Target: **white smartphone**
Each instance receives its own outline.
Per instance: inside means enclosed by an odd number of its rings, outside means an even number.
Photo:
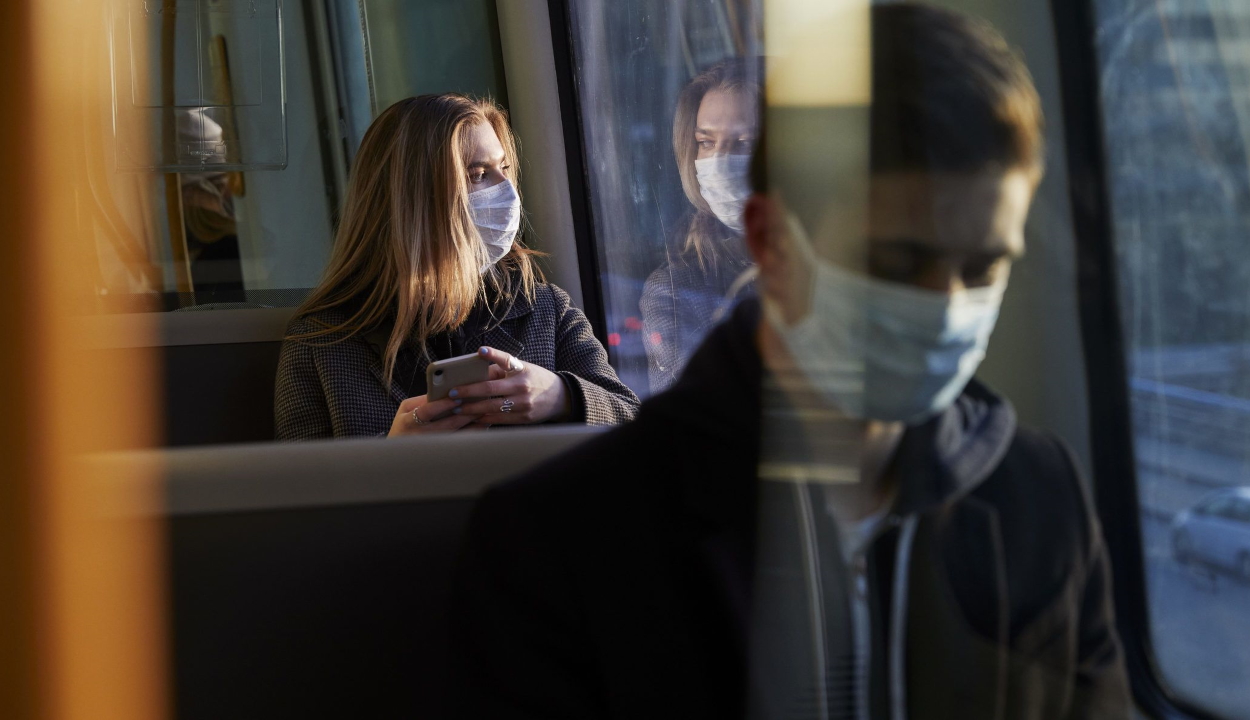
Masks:
[[[493,363],[478,353],[474,353],[429,363],[426,374],[428,402],[446,398],[453,388],[489,380],[489,369]],[[462,398],[467,401],[480,398]]]

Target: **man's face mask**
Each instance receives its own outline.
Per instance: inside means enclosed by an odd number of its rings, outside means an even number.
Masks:
[[[780,309],[769,298],[764,300],[765,315],[783,339],[799,370],[824,399],[849,417],[919,424],[952,405],[983,360],[1007,284],[1006,273],[992,286],[961,290],[948,294],[885,281],[844,270],[813,254],[797,222],[790,222],[793,236],[804,247],[814,274],[810,312],[791,327],[785,323]]]
[[[511,182],[506,179],[496,185],[469,193],[468,200],[473,221],[484,243],[489,261],[481,270],[483,273],[509,253],[520,226],[521,216],[521,204],[519,196]]]
[[[746,201],[752,195],[748,174],[750,162],[750,155],[723,154],[695,160],[695,169],[700,188],[700,193],[718,219],[726,226],[738,233],[743,233],[743,213]]]

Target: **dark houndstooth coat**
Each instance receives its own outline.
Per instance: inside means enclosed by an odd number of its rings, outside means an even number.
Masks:
[[[716,322],[718,309],[725,305],[731,306],[740,298],[753,294],[753,287],[744,288],[732,298],[725,297],[735,280],[752,265],[746,256],[731,255],[708,267],[702,267],[693,257],[685,256],[666,263],[652,273],[645,282],[640,304],[648,362],[651,393],[657,394],[668,389],[680,376],[687,362]]]
[[[278,440],[298,440],[337,437],[386,435],[406,393],[398,382],[383,385],[383,360],[363,336],[358,334],[329,345],[344,336],[329,335],[306,341],[286,340],[281,351],[275,393],[275,426]],[[552,284],[539,284],[532,303],[518,299],[500,321],[469,340],[468,347],[490,346],[561,375],[572,395],[572,405],[584,423],[595,425],[623,423],[634,418],[640,400],[619,380],[583,312],[572,305],[569,294]],[[288,335],[304,333],[322,327],[308,318],[296,318],[288,328]],[[332,311],[318,316],[319,320],[334,324],[346,318]],[[424,359],[417,371],[425,373]]]

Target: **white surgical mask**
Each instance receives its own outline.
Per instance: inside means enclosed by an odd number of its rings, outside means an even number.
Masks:
[[[748,175],[750,155],[738,155],[722,154],[711,157],[695,160],[695,167],[701,195],[721,222],[736,232],[742,233],[744,228],[743,213],[746,201],[752,195]]]
[[[521,204],[519,196],[511,181],[506,179],[496,185],[469,193],[468,198],[472,219],[483,241],[489,261],[480,271],[484,273],[492,266],[508,254],[511,249],[521,223]]]
[[[1006,284],[1005,276],[992,286],[942,293],[879,280],[845,270],[819,258],[811,257],[815,273],[811,311],[794,326],[787,326],[777,306],[765,299],[764,309],[805,378],[828,402],[850,417],[917,424],[947,409],[956,399],[981,364],[998,316]]]

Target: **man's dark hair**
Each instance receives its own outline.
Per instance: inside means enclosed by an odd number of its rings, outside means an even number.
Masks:
[[[873,6],[871,10],[872,103],[870,113],[870,161],[872,173],[907,171],[968,172],[990,168],[1042,170],[1044,157],[1043,122],[1040,100],[1024,62],[989,24],[971,16],[923,4],[906,2]],[[767,132],[765,128],[752,165],[752,181],[756,190],[767,190],[767,164],[764,159]]]

